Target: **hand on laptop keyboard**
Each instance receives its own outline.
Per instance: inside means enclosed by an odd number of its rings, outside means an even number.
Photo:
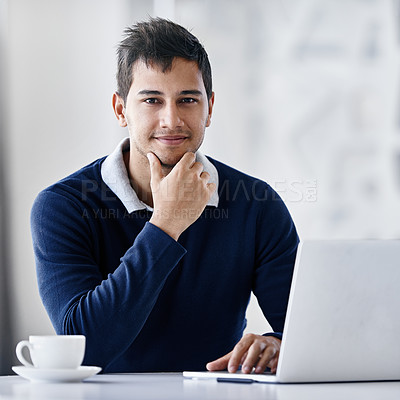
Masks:
[[[276,372],[279,354],[280,350],[281,340],[272,336],[264,336],[252,334],[245,334],[231,352],[218,359],[208,363],[206,367],[210,371],[218,371],[226,369],[232,373],[237,372],[240,366],[243,373],[251,373],[253,370],[256,374],[264,372],[268,366],[273,374]]]

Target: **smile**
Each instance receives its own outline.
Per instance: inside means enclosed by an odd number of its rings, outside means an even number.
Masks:
[[[164,145],[175,146],[182,144],[187,138],[188,137],[182,136],[163,136],[154,138]]]

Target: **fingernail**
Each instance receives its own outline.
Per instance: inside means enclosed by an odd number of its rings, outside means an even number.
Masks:
[[[244,373],[250,373],[251,369],[249,366],[243,366],[242,369]]]
[[[262,373],[263,371],[262,367],[256,367],[255,372],[258,373]]]
[[[233,366],[229,366],[228,369],[228,371],[232,373],[236,372],[237,368],[236,368]]]

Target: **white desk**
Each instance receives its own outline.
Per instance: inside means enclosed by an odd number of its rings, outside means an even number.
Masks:
[[[135,399],[146,400],[179,400],[183,399],[198,400],[243,400],[247,399],[252,400],[266,399],[279,400],[373,400],[400,400],[400,382],[321,384],[295,384],[285,385],[253,383],[249,384],[227,383],[218,383],[214,381],[185,380],[181,374],[110,374],[108,375],[98,375],[79,383],[32,383],[17,376],[0,376],[0,400],[14,399],[27,400],[76,400],[87,399],[100,400],[104,399],[111,400]]]

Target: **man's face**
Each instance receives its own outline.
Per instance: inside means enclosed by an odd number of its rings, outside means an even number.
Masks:
[[[123,113],[123,119],[119,118],[121,126],[128,126],[131,144],[131,153],[130,157],[140,162],[148,152],[153,152],[160,160],[163,166],[171,168],[177,163],[186,152],[196,152],[203,141],[205,129],[210,123],[213,104],[213,97],[208,101],[201,73],[196,62],[175,57],[170,71],[164,72],[157,66],[148,66],[142,61],[137,61],[133,67],[133,82],[129,91]]]

